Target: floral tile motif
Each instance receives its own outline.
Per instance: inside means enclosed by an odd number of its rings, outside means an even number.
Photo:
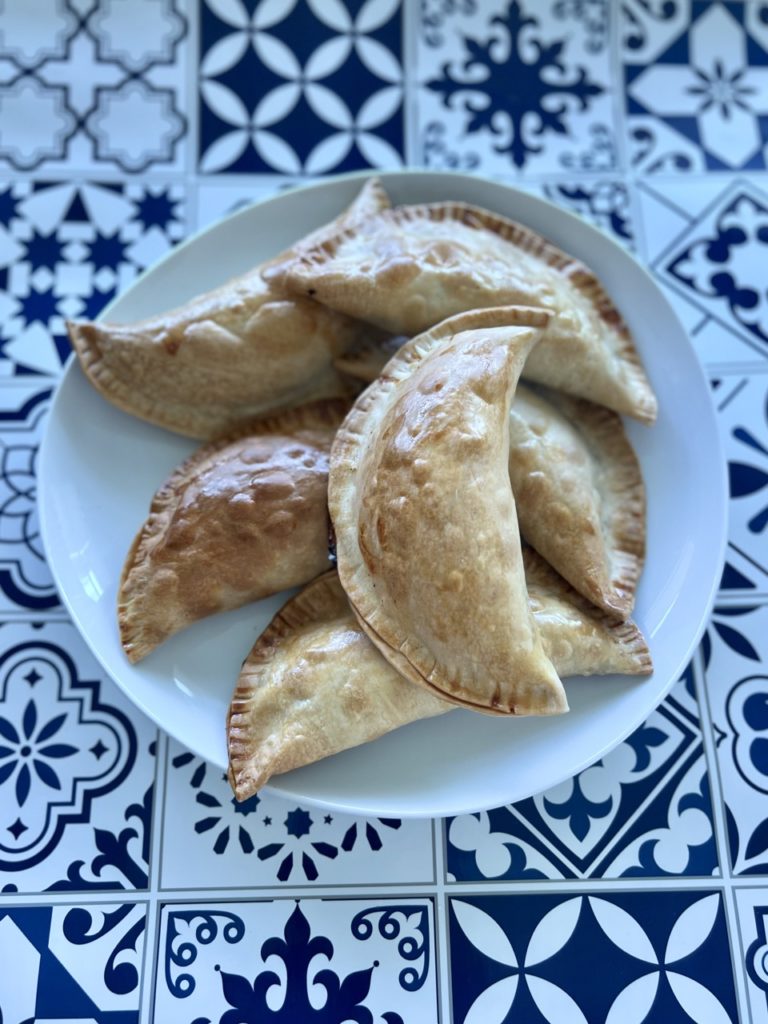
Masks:
[[[703,640],[707,694],[710,703],[727,827],[729,852],[733,873],[737,875],[768,875],[768,743],[768,604],[729,604],[717,605]]]
[[[360,5],[346,1],[331,4],[302,0],[262,0],[254,5],[243,0],[200,0],[201,36],[199,170],[205,174],[219,171],[294,174],[320,174],[372,167],[396,167],[403,163],[404,131],[401,10],[399,0]]]
[[[527,1024],[567,1021],[572,1024],[602,1021],[640,1024],[644,1021],[686,1024],[690,1021],[737,1022],[738,1018],[724,906],[720,892],[667,890],[585,896],[522,895],[450,899],[453,1020],[457,1022],[525,1020]],[[595,967],[599,963],[599,984],[595,984]]]
[[[0,626],[0,874],[4,892],[78,891],[147,888],[155,730],[102,675],[71,624],[52,621],[46,624],[6,623]]]
[[[707,876],[718,872],[708,778],[699,725],[693,671],[691,666],[671,694],[638,731],[590,768],[547,792],[512,805],[445,821],[448,877],[450,881],[592,877],[657,877],[671,875]]]
[[[768,427],[768,375],[755,375],[751,377],[720,377],[713,382],[715,403],[718,411],[730,482],[729,527],[729,541],[725,572],[721,587],[725,590],[743,590],[762,595],[768,592]]]
[[[552,0],[542,3],[495,0],[487,3],[423,4],[418,46],[418,109],[420,158],[427,166],[489,173],[572,171],[611,171],[617,166],[610,87],[611,76],[607,43],[611,7],[607,0],[566,4]]]
[[[0,183],[0,376],[57,375],[70,352],[63,322],[69,317],[93,318],[117,293],[124,290],[141,270],[153,263],[185,234],[183,190],[179,185],[143,186],[139,184],[10,182]]]
[[[6,968],[0,974],[0,1020],[11,1022],[54,1021],[118,1021],[122,1024],[138,1024],[141,973],[145,938],[146,908],[141,904],[92,904],[87,906],[25,907],[0,907],[0,956]]]
[[[632,251],[636,248],[635,228],[629,187],[625,182],[614,180],[583,180],[578,182],[550,182],[537,187],[544,197],[596,225]]]
[[[437,1015],[432,904],[430,900],[405,898],[400,900],[281,900],[189,905],[173,904],[162,907],[154,1019],[253,1024],[266,1020],[339,1024],[343,1021],[378,1022],[436,1021]]]
[[[0,442],[0,615],[50,612],[60,608],[59,599],[46,562],[40,535],[36,500],[36,462],[51,393],[51,387],[41,388],[39,384],[19,381],[13,386],[7,385],[0,390],[0,428],[2,435]]]
[[[690,227],[678,240],[657,267],[660,275],[727,327],[735,331],[758,356],[768,355],[768,309],[759,271],[768,253],[768,197],[752,185],[736,183],[723,192],[716,205]]]
[[[691,1],[690,16],[681,23],[680,15],[687,5],[682,3],[651,4],[634,0],[624,7],[623,37],[627,119],[632,164],[644,173],[755,169],[765,169],[768,122],[768,22],[762,3]]]
[[[162,888],[219,888],[273,885],[289,881],[291,885],[413,882],[428,881],[434,878],[431,822],[427,820],[361,819],[312,807],[305,808],[267,791],[237,804],[223,772],[170,741],[169,746],[161,872]]]
[[[5,0],[0,28],[0,124],[0,166],[20,171],[88,169],[100,164],[132,174],[156,167],[182,169],[181,142],[187,126],[180,92],[184,83],[186,19],[175,0],[110,0],[87,6],[75,0],[60,0],[45,5],[45,32],[33,32],[27,0]]]
[[[747,996],[753,1024],[767,1024],[768,1020],[768,889],[749,889],[737,888],[734,894],[736,903],[741,943],[744,959],[743,967],[747,981]]]

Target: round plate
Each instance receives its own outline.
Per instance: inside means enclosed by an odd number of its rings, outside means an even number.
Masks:
[[[462,711],[407,726],[372,743],[274,779],[271,788],[295,800],[375,816],[448,815],[520,800],[564,780],[602,756],[644,720],[681,674],[704,628],[720,576],[725,542],[727,489],[716,420],[705,377],[685,333],[652,278],[616,243],[575,216],[518,190],[473,177],[431,172],[406,172],[381,175],[395,204],[463,199],[530,226],[593,268],[628,321],[659,400],[659,420],[651,429],[629,421],[627,430],[640,458],[648,492],[647,562],[639,589],[635,617],[649,641],[655,665],[653,677],[574,679],[567,684],[571,713],[554,718],[500,719]],[[82,635],[107,672],[139,707],[184,745],[222,768],[226,765],[225,712],[241,662],[286,595],[203,621],[170,640],[135,667],[121,651],[116,624],[116,593],[124,556],[146,515],[152,494],[197,444],[134,419],[108,404],[86,381],[76,362],[70,362],[54,400],[41,454],[39,484],[41,526],[49,563],[62,597]],[[143,276],[104,312],[104,319],[126,322],[170,308],[267,258],[337,214],[355,195],[365,176],[349,175],[285,193],[237,213],[181,246]]]

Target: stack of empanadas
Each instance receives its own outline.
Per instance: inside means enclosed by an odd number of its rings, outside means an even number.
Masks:
[[[119,592],[118,624],[126,655],[136,662],[174,633],[202,618],[304,584],[279,612],[245,659],[227,718],[231,779],[237,798],[246,799],[271,777],[459,705],[492,715],[553,714],[568,711],[563,675],[651,672],[648,645],[630,618],[645,554],[645,501],[642,476],[618,413],[653,422],[657,404],[626,325],[591,271],[528,229],[480,209],[456,203],[394,208],[375,179],[337,220],[262,266],[177,310],[132,325],[72,324],[69,332],[84,370],[98,389],[120,407],[171,430],[210,440],[159,489],[126,560]],[[328,571],[330,535],[338,571]]]

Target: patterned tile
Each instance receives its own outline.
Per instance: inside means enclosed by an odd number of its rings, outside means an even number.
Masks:
[[[427,166],[499,174],[515,172],[611,171],[618,165],[614,136],[608,40],[610,6],[606,0],[578,3],[491,0],[485,3],[424,3],[418,41],[418,117],[419,157]]]
[[[715,203],[683,233],[655,267],[659,275],[726,327],[735,332],[752,351],[752,360],[768,354],[768,309],[759,270],[766,257],[768,241],[768,195],[749,184],[737,182],[724,191]]]
[[[223,171],[291,174],[325,174],[371,167],[396,167],[403,163],[404,132],[401,0],[387,0],[363,5],[347,0],[327,4],[309,0],[262,0],[254,5],[243,0],[200,0],[201,36],[200,71],[200,134],[199,169],[205,174]]]
[[[744,590],[762,594],[768,592],[768,550],[766,543],[768,532],[768,374],[749,377],[724,377],[714,380],[714,394],[729,472],[730,487],[729,524],[729,545],[725,577],[721,586],[729,590]]]
[[[245,207],[265,199],[297,183],[292,180],[274,176],[261,175],[246,178],[240,183],[233,184],[213,183],[200,185],[197,191],[196,216],[196,229],[200,230]]]
[[[552,896],[522,895],[450,899],[453,1018],[454,1022],[524,1020],[528,1024],[565,1021],[576,1024],[599,1021],[633,1024],[645,1021],[686,1024],[690,1021],[726,1022],[738,1020],[724,909],[720,893],[670,890],[588,896]],[[599,984],[595,977],[595,965],[599,965]]]
[[[399,900],[279,900],[214,904],[166,905],[162,912],[155,1004],[155,1020],[199,1020],[253,1024],[266,1020],[339,1024],[344,1021],[404,1023],[405,1021],[437,1021],[432,901],[411,898]]]
[[[707,693],[710,704],[727,825],[729,850],[733,873],[739,875],[768,875],[768,814],[766,798],[768,791],[768,740],[764,735],[768,729],[768,604],[723,604],[715,607],[713,618],[703,639]]]
[[[39,384],[19,382],[14,386],[7,385],[0,390],[0,549],[0,616],[10,613],[39,614],[60,609],[59,600],[45,558],[39,530],[36,497],[36,467],[38,448],[44,427],[51,391],[50,387],[41,388]]]
[[[47,182],[0,183],[0,376],[40,374],[57,375],[70,351],[63,324],[67,317],[93,317],[119,292],[124,290],[142,269],[153,263],[185,234],[183,190],[179,185],[143,186],[139,184]]]
[[[87,906],[73,906],[0,908],[0,957],[6,968],[0,974],[0,1019],[6,1022],[87,1021],[114,1021],[123,1024],[138,1024],[140,989],[147,909],[141,904],[92,904]]]
[[[535,797],[491,811],[449,819],[445,824],[448,877],[451,881],[591,877],[656,877],[668,875],[707,876],[717,872],[708,778],[700,731],[692,668],[669,697],[636,732],[596,764],[565,783]]]
[[[81,891],[147,888],[155,730],[113,685],[102,681],[100,671],[71,624],[54,622],[45,624],[7,623],[0,627],[0,873],[3,892]]]
[[[151,168],[183,168],[181,142],[186,128],[181,91],[184,83],[187,22],[175,0],[107,0],[93,5],[77,0],[54,0],[39,7],[38,20],[31,16],[28,0],[5,0],[0,30],[0,166],[20,171],[59,171],[67,167],[88,170],[99,165],[135,174]],[[36,30],[38,24],[45,24],[45,31]]]
[[[636,247],[636,231],[629,185],[619,180],[603,180],[593,181],[584,179],[577,181],[572,180],[533,184],[526,182],[519,183],[525,188],[534,191],[550,201],[579,216],[600,228],[621,244],[633,251]]]
[[[768,136],[768,23],[763,3],[691,1],[689,18],[684,16],[687,3],[648,4],[645,0],[632,0],[623,6],[623,52],[628,132],[633,166],[646,173],[756,169],[766,168],[766,140]]]
[[[289,882],[293,885],[322,884],[387,883],[429,881],[434,878],[431,823],[427,820],[361,819],[313,807],[304,808],[266,791],[238,805],[223,773],[171,741],[169,749],[161,873],[162,888],[261,886]]]
[[[735,896],[744,962],[741,966],[745,971],[749,1004],[752,1024],[767,1024],[768,1020],[768,889],[743,889],[735,889]]]

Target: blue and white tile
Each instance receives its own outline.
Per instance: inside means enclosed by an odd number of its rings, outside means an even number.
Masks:
[[[250,205],[268,198],[292,186],[299,184],[298,180],[272,175],[246,176],[241,183],[206,183],[200,184],[197,190],[196,215],[195,230],[200,230]]]
[[[0,166],[13,171],[55,173],[72,168],[85,172],[100,166],[127,173],[141,173],[151,168],[184,169],[182,141],[187,125],[183,109],[186,52],[187,20],[175,0],[110,0],[89,6],[75,0],[65,0],[45,5],[45,12],[21,0],[5,0],[0,35],[0,117],[4,127],[0,143]]]
[[[430,820],[358,818],[314,807],[302,807],[267,790],[241,803],[236,802],[224,773],[170,741],[169,746],[162,849],[161,884],[164,889],[266,886],[287,882],[293,885],[428,882],[434,879],[432,829]]]
[[[90,904],[86,906],[59,905],[55,907],[0,907],[0,958],[6,967],[0,974],[0,1020],[5,1022],[102,1021],[119,1021],[123,1024],[138,1024],[140,993],[147,909],[140,903],[124,904]]]
[[[679,236],[655,266],[660,277],[739,337],[750,350],[751,361],[768,356],[768,307],[760,271],[768,252],[768,195],[752,183],[737,180],[721,192],[715,202]]]
[[[629,184],[617,179],[581,180],[570,179],[565,181],[550,181],[543,183],[519,182],[523,188],[534,192],[590,222],[630,250],[636,250],[636,229],[632,198]]]
[[[48,890],[88,891],[147,888],[156,730],[104,676],[71,624],[61,622],[31,623],[11,622],[0,626],[0,831],[0,875],[4,892],[40,892]]]
[[[183,191],[179,185],[141,185],[129,183],[15,182],[0,183],[0,376],[39,374],[55,377],[71,351],[63,323],[70,317],[93,318],[107,303],[132,282],[138,273],[167,252],[186,232]]]
[[[40,386],[40,382],[20,380],[13,385],[6,384],[0,391],[0,615],[19,614],[46,614],[60,610],[59,598],[46,562],[40,532],[36,499],[36,479],[38,450],[45,424],[52,388]]]
[[[653,5],[636,0],[624,11],[623,54],[627,117],[631,164],[645,174],[766,168],[766,140],[768,132],[768,26],[761,3],[693,1],[689,3]],[[688,9],[691,15],[681,22],[678,12]]]
[[[167,904],[162,909],[154,1007],[156,1020],[201,1020],[250,1024],[271,1018],[293,1022],[387,1021],[391,1024],[437,1020],[433,908],[430,900],[405,898],[396,900],[273,900],[258,902]]]
[[[703,640],[706,684],[716,747],[720,786],[724,803],[730,861],[734,875],[768,875],[768,702],[768,604],[742,604],[730,603],[716,606]]]
[[[744,961],[741,966],[746,979],[747,994],[752,1024],[768,1024],[768,889],[738,888],[734,891],[739,926],[739,930]]]
[[[427,166],[492,174],[613,171],[620,164],[615,142],[608,38],[611,7],[606,1],[574,4],[508,0],[491,0],[482,4],[423,4],[418,44],[418,159]]]
[[[461,882],[505,879],[657,877],[682,875],[702,877],[719,873],[713,830],[709,783],[691,667],[670,696],[635,733],[590,768],[553,789],[513,805],[450,819],[445,823],[448,879]]]
[[[404,131],[401,0],[386,0],[362,5],[345,2],[324,3],[319,0],[262,0],[254,5],[243,0],[202,0],[200,11],[201,58],[200,79],[199,170],[205,174],[232,172],[236,173],[325,174],[371,167],[397,167],[403,163]]]
[[[741,589],[750,590],[755,594],[766,594],[768,588],[768,374],[756,374],[752,376],[722,376],[713,381],[714,399],[718,414],[725,455],[728,465],[730,491],[728,564],[738,571],[743,580],[730,579],[730,590],[739,589],[732,584],[741,582]],[[732,565],[731,552],[737,557],[740,565]]]
[[[638,189],[644,239],[644,255],[687,329],[693,333],[693,342],[700,357],[706,365],[729,367],[760,365],[768,353],[768,336],[763,324],[763,298],[759,268],[765,257],[762,222],[768,215],[768,194],[763,188],[765,182],[755,176],[724,184],[721,178],[643,183]]]
[[[453,1015],[454,1024],[524,1020],[526,1024],[608,1022],[612,1024],[640,1024],[645,1021],[686,1024],[690,1021],[724,1024],[738,1021],[725,911],[719,891],[647,891],[594,895],[520,895],[457,898],[450,899],[450,927]]]

